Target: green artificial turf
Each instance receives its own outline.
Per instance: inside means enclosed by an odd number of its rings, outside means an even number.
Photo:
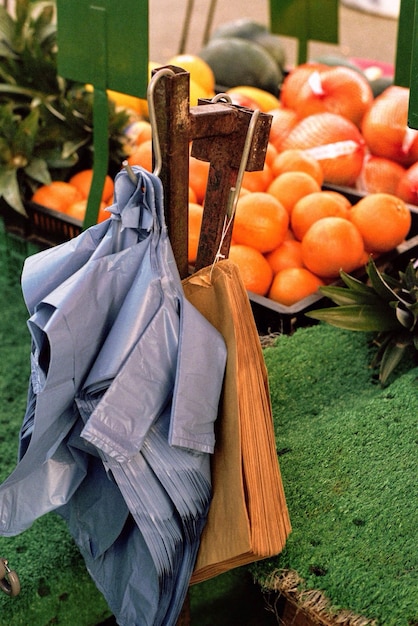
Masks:
[[[269,578],[275,570],[295,570],[303,580],[302,589],[320,589],[337,609],[346,609],[385,626],[415,626],[418,622],[418,526],[417,519],[418,497],[418,373],[411,358],[385,388],[381,388],[369,366],[371,358],[370,336],[321,325],[298,330],[293,336],[280,336],[274,347],[264,350],[270,380],[277,445],[286,496],[293,528],[285,549],[280,556],[251,566],[258,583],[270,585]]]
[[[304,589],[321,589],[335,606],[375,620],[381,626],[414,626],[418,623],[417,460],[418,371],[410,361],[383,390],[376,382],[376,376],[368,367],[371,357],[369,336],[320,325],[298,330],[293,336],[281,336],[274,347],[264,350],[269,375],[279,458],[293,529],[284,552],[278,557],[255,564],[248,569],[262,587],[277,568],[295,570],[304,581]],[[3,623],[9,626],[45,626],[49,624],[92,626],[102,621],[110,614],[102,597],[91,580],[62,520],[52,513],[41,518],[29,530],[17,537],[0,538],[0,556],[8,558],[10,566],[18,572],[22,585],[21,595],[13,599],[0,592],[0,613]],[[27,382],[29,374],[29,336],[26,326],[27,315],[17,279],[11,281],[4,254],[0,245],[0,288],[2,292],[0,338],[0,482],[15,468],[20,424],[26,407]],[[233,601],[228,585],[236,585],[235,573],[194,587],[191,592],[193,624],[203,623],[197,615],[203,608],[217,614],[209,598]]]
[[[0,614],[2,623],[8,626],[45,626],[49,624],[62,624],[66,626],[94,626],[110,615],[109,609],[87,572],[84,563],[63,521],[52,512],[36,521],[32,527],[17,537],[6,538],[0,536],[0,557],[8,558],[10,567],[18,573],[22,588],[19,596],[12,599],[0,591]],[[14,281],[6,264],[11,262],[9,255],[0,246],[0,258],[2,269],[0,277],[1,305],[0,348],[0,482],[7,478],[16,465],[19,429],[25,412],[29,371],[30,340],[26,325],[27,314],[16,275]],[[11,261],[18,264],[18,255]]]

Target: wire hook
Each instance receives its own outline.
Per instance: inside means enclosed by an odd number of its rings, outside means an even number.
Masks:
[[[226,214],[230,219],[235,214],[236,206],[241,188],[242,184],[242,180],[247,166],[250,151],[255,132],[258,119],[261,111],[257,109],[253,111],[248,128],[237,176],[236,182],[234,186],[230,188]]]
[[[162,68],[153,75],[148,86],[147,94],[148,110],[151,127],[153,141],[154,161],[154,168],[153,173],[155,176],[159,176],[162,166],[162,159],[155,109],[154,96],[155,88],[160,78],[164,76],[171,76],[176,75],[174,71],[168,68]]]

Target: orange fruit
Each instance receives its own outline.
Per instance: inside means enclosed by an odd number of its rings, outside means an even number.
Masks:
[[[291,215],[291,228],[296,238],[301,241],[303,237],[312,224],[323,217],[336,216],[342,217],[348,220],[349,214],[349,209],[341,204],[337,198],[323,191],[319,191],[307,195],[300,199],[294,206]]]
[[[408,127],[408,116],[410,92],[409,88],[396,85],[392,85],[377,97],[363,118],[361,128],[362,134],[370,151],[373,155],[388,158],[408,167],[418,160],[418,132]]]
[[[358,182],[362,189],[369,193],[391,193],[400,197],[406,201],[408,200],[398,193],[397,188],[407,169],[400,164],[390,159],[371,155],[368,155],[365,159],[360,177]]]
[[[73,203],[66,209],[65,213],[70,216],[83,222],[84,220],[87,207],[88,200],[84,198]],[[109,218],[111,214],[107,211],[105,211],[105,207],[108,206],[106,203],[102,202],[99,208],[97,219],[97,223],[101,222]]]
[[[111,213],[110,212],[106,210],[110,205],[110,204],[103,203],[100,207],[97,219],[97,223],[100,223],[111,217]]]
[[[198,248],[203,214],[203,206],[193,202],[189,202],[188,219],[188,261],[192,264],[196,262]]]
[[[272,251],[265,255],[267,260],[271,266],[274,274],[286,268],[293,267],[302,267],[303,265],[301,243],[293,239],[285,239],[282,244]]]
[[[369,83],[365,76],[359,72],[351,68],[343,66],[334,66],[311,73],[297,94],[293,108],[301,119],[310,115],[326,111],[339,114],[350,120],[355,124],[359,126],[364,115],[372,104],[373,98],[373,93]]]
[[[39,187],[32,196],[32,201],[47,208],[58,211],[65,212],[68,207],[77,201],[83,199],[81,192],[73,185],[68,182],[60,181],[54,181],[49,184]]]
[[[195,192],[197,203],[203,204],[206,192],[210,163],[191,156],[189,158],[189,185],[193,190]]]
[[[196,194],[193,189],[189,186],[188,191],[188,198],[189,202],[197,203],[197,199]]]
[[[143,141],[132,153],[127,160],[130,166],[136,165],[140,166],[147,170],[147,171],[152,172],[153,168],[153,159],[152,140],[148,139]]]
[[[269,112],[272,116],[272,120],[269,137],[269,141],[273,144],[277,151],[281,151],[283,142],[290,132],[298,123],[298,118],[295,112],[289,108],[279,107],[278,108]]]
[[[284,241],[288,229],[289,221],[288,213],[278,200],[269,194],[264,192],[253,192],[255,193],[245,194],[239,198],[236,207],[232,236],[236,243],[251,246],[263,253],[268,252],[274,249]]]
[[[362,236],[356,226],[349,220],[339,217],[326,217],[314,222],[302,239],[302,255],[304,266],[320,277],[333,278],[338,277],[340,270],[350,272],[359,267],[364,256],[364,245]]]
[[[82,194],[84,198],[88,198],[90,190],[93,177],[93,169],[86,169],[77,173],[70,178],[68,182],[76,187]],[[112,179],[109,175],[106,175],[103,187],[102,196],[102,202],[108,202],[113,195],[114,189],[114,183]]]
[[[311,115],[301,120],[289,133],[282,143],[282,150],[294,148],[308,150],[310,154],[320,162],[324,175],[324,181],[331,184],[345,186],[351,186],[355,184],[362,168],[365,151],[365,141],[359,130],[355,124],[341,115],[326,112]]]
[[[271,166],[272,172],[275,177],[285,172],[292,171],[301,171],[306,173],[313,177],[317,181],[319,185],[323,185],[324,176],[322,168],[319,162],[313,156],[301,149],[288,149],[277,154]]]
[[[230,260],[234,262],[239,268],[241,277],[244,285],[247,290],[263,296],[267,294],[273,277],[273,270],[261,252],[247,245],[235,244],[230,246],[229,256]]]
[[[278,154],[278,152],[275,146],[269,141],[267,145],[266,151],[265,162],[271,169],[273,164],[273,163]]]
[[[384,193],[377,193],[366,196],[357,202],[352,208],[350,214],[351,221],[356,227],[362,235],[365,247],[368,251],[381,253],[391,250],[404,241],[411,227],[411,213],[405,202],[396,196]]]
[[[290,215],[296,202],[302,197],[311,193],[320,191],[321,187],[314,178],[305,172],[293,171],[282,173],[273,180],[267,189],[267,192],[277,199],[284,207]]]
[[[292,306],[304,298],[316,293],[318,288],[325,283],[316,275],[304,267],[291,267],[280,270],[274,277],[268,295],[269,298],[285,306]]]
[[[402,172],[394,191],[389,191],[389,193],[393,193],[406,202],[414,205],[418,205],[418,161]]]
[[[266,191],[273,179],[273,175],[271,169],[266,162],[262,170],[252,171],[245,171],[242,180],[242,184],[245,189],[251,192],[260,191]]]
[[[316,62],[306,62],[308,63],[299,64],[288,73],[282,83],[280,91],[280,101],[283,106],[292,109],[294,109],[301,90],[307,83],[311,75],[316,71],[323,71],[329,69],[329,66],[325,64]]]
[[[344,210],[344,209],[348,210],[352,207],[350,200],[343,193],[333,190],[324,189],[322,192],[324,194],[331,197],[336,201],[338,201],[342,209]]]

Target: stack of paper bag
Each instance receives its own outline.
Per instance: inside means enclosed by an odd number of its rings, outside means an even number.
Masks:
[[[217,423],[215,452],[212,459],[212,482],[213,496],[206,525],[202,535],[197,559],[191,580],[192,584],[208,579],[235,567],[277,554],[282,551],[291,529],[276,450],[267,373],[259,339],[247,293],[244,287],[237,267],[230,260],[223,260],[194,274],[183,282],[186,297],[223,335],[228,351],[227,364],[219,417]]]

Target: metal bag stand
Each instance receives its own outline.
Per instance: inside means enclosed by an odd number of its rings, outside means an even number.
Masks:
[[[157,138],[161,152],[161,169],[159,173],[164,188],[166,219],[171,243],[181,277],[185,278],[189,273],[187,254],[188,232],[188,190],[189,178],[188,167],[191,141],[191,155],[201,160],[210,162],[209,174],[204,206],[203,220],[195,269],[200,269],[212,263],[218,251],[227,258],[231,239],[231,228],[223,241],[221,248],[223,226],[231,196],[235,189],[250,122],[253,114],[252,110],[223,101],[200,100],[198,106],[189,107],[189,73],[174,66],[166,66],[173,73],[161,76],[155,88],[154,99]],[[272,117],[265,113],[259,113],[245,168],[246,171],[263,170]],[[153,72],[158,73],[162,67]]]
[[[175,66],[165,66],[171,71],[161,76],[155,87],[153,105],[155,117],[154,140],[158,142],[161,162],[157,165],[164,190],[166,220],[171,243],[181,277],[185,279],[189,274],[187,251],[188,247],[188,196],[190,143],[192,142],[191,155],[210,164],[195,271],[213,263],[219,253],[226,258],[229,252],[233,219],[232,212],[230,228],[225,236],[223,232],[226,214],[231,211],[231,201],[238,196],[240,183],[239,174],[243,166],[246,171],[262,170],[264,165],[272,117],[262,112],[257,117],[247,158],[244,163],[242,157],[254,111],[223,101],[200,100],[198,106],[189,108],[189,73]],[[187,626],[191,624],[190,599],[188,594],[176,626]],[[155,70],[155,75],[163,68]]]

